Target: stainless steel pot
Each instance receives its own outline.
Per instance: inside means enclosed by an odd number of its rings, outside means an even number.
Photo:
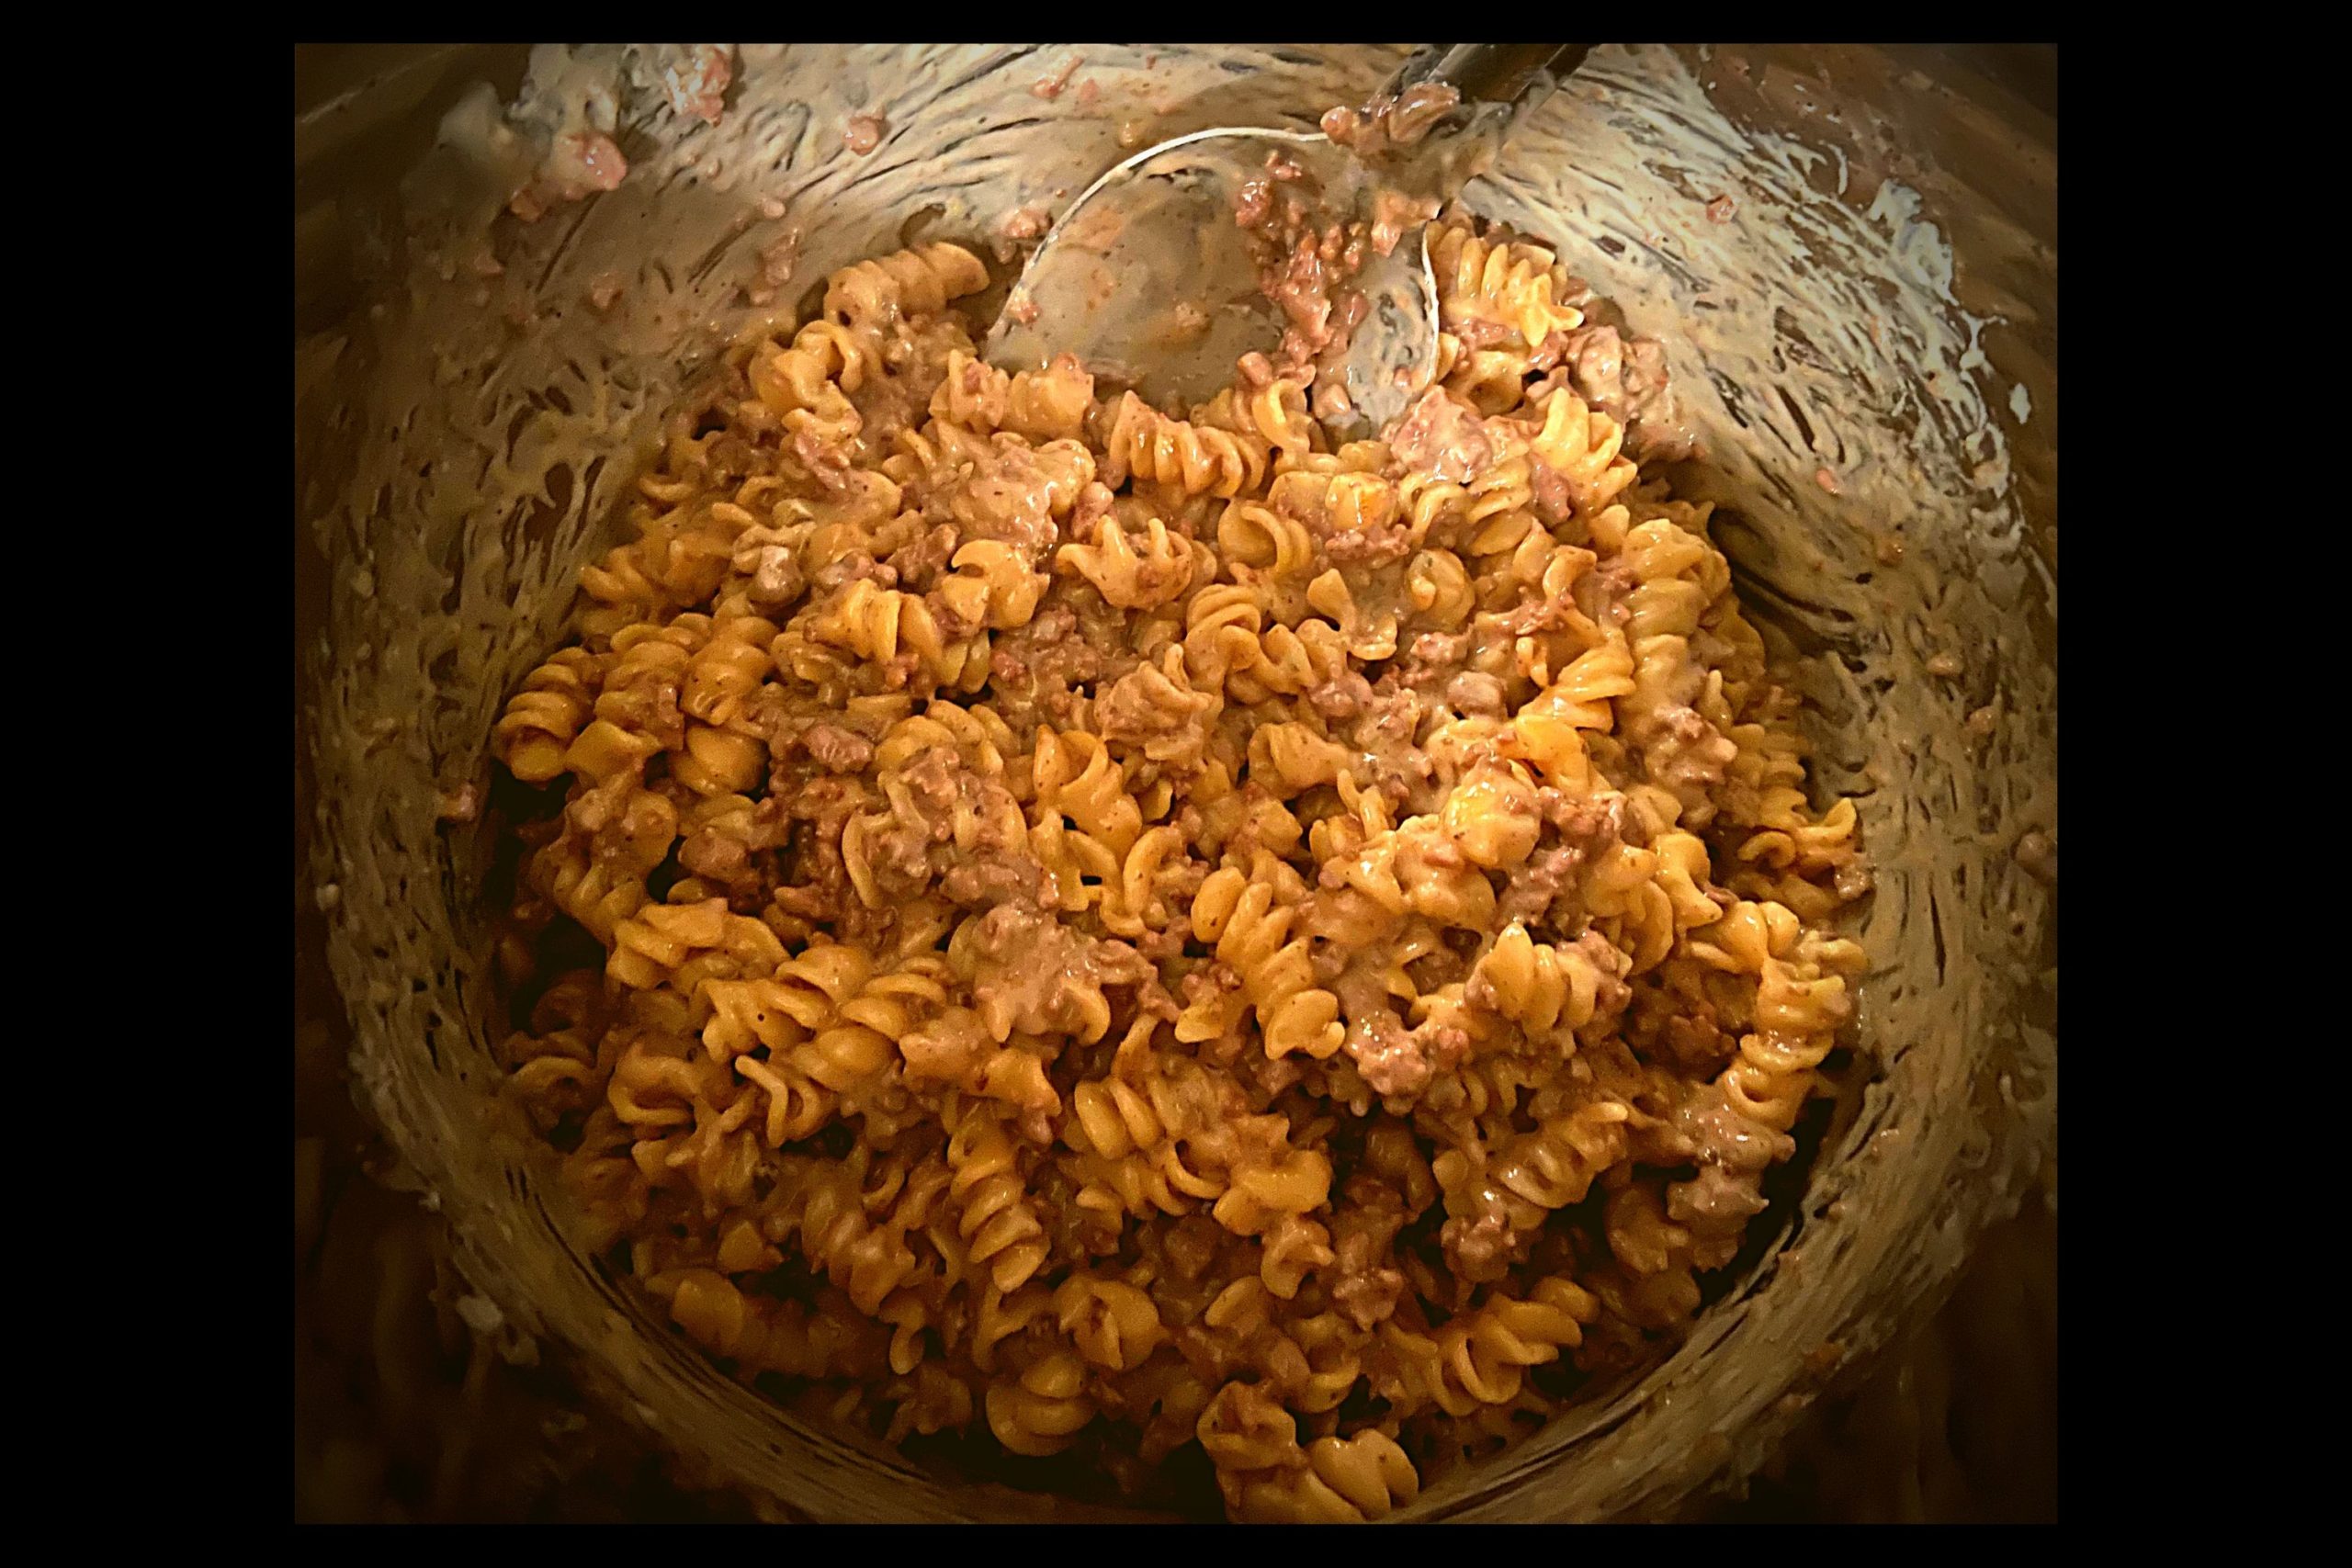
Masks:
[[[1664,1517],[1749,1472],[1826,1382],[1923,1318],[1952,1285],[1973,1237],[2055,1159],[2055,109],[2037,55],[1916,49],[1608,49],[1539,115],[1470,203],[1546,239],[1672,353],[1709,444],[1686,480],[1726,507],[1720,536],[1749,603],[1804,666],[1823,786],[1858,795],[1880,886],[1859,933],[1875,955],[1864,993],[1861,1064],[1799,1197],[1686,1343],[1635,1383],[1602,1392],[1499,1461],[1432,1488],[1405,1517],[1510,1520]],[[467,48],[305,51],[297,61],[298,622],[313,895],[329,914],[331,966],[353,1027],[356,1092],[450,1217],[468,1277],[612,1404],[782,1517],[917,1520],[1110,1515],[944,1473],[784,1414],[728,1381],[565,1242],[564,1198],[493,1089],[483,824],[461,819],[502,698],[561,635],[577,564],[609,540],[620,485],[680,385],[754,309],[745,291],[799,230],[788,297],[839,264],[919,233],[985,238],[1004,211],[1073,192],[1134,140],[1251,118],[1298,126],[1384,77],[1394,49],[800,46],[744,51],[725,119],[688,130],[593,51],[534,83],[560,95],[615,81],[630,175],[618,190],[527,227],[500,219],[493,107],[524,84],[522,51]],[[882,147],[861,158],[841,136],[853,112],[886,118]],[[1085,62],[1055,97],[1032,91],[1076,52]]]

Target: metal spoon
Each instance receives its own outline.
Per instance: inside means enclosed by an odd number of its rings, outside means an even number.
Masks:
[[[1288,160],[1330,217],[1365,218],[1376,189],[1445,201],[1490,163],[1511,129],[1584,60],[1589,44],[1428,45],[1407,62],[1376,101],[1402,105],[1427,130],[1396,146],[1374,135],[1361,154],[1320,133],[1262,128],[1216,128],[1148,147],[1106,172],[1063,213],[1031,257],[984,345],[987,359],[1004,369],[1036,369],[1055,352],[1069,349],[1095,375],[1132,388],[1152,403],[1201,402],[1231,382],[1240,355],[1276,349],[1283,317],[1261,290],[1250,235],[1236,220],[1236,202],[1247,182],[1267,177],[1270,154]],[[1364,313],[1347,343],[1323,362],[1318,383],[1337,379],[1346,395],[1324,419],[1343,439],[1373,433],[1397,417],[1435,377],[1438,302],[1422,226],[1416,226],[1385,256],[1371,254],[1350,285],[1364,295]]]

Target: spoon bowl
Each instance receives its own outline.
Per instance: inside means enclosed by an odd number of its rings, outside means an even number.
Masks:
[[[1078,343],[1086,369],[1160,406],[1202,402],[1230,383],[1239,356],[1273,350],[1283,330],[1283,315],[1262,289],[1249,231],[1237,221],[1237,206],[1249,181],[1264,178],[1270,158],[1288,159],[1319,189],[1331,216],[1355,216],[1370,202],[1370,179],[1359,161],[1320,133],[1261,128],[1215,128],[1150,146],[1104,173],[1062,214],[1030,259],[984,345],[987,359],[1005,370],[1037,369],[1057,348]],[[1437,296],[1421,227],[1416,226],[1385,256],[1372,252],[1349,285],[1364,295],[1365,309],[1335,368],[1353,412],[1337,422],[1370,431],[1396,417],[1435,375]]]
[[[1286,162],[1320,229],[1337,219],[1384,232],[1378,190],[1427,198],[1430,213],[1490,158],[1515,124],[1587,57],[1589,44],[1431,45],[1418,53],[1363,110],[1335,109],[1322,118],[1328,134],[1266,128],[1216,127],[1161,142],[1119,163],[1087,187],[1043,237],[984,344],[985,357],[1003,370],[1038,369],[1056,349],[1072,344],[1088,371],[1170,412],[1208,400],[1233,380],[1237,359],[1284,346],[1285,312],[1270,292],[1323,294],[1342,316],[1337,336],[1317,360],[1315,412],[1339,440],[1366,437],[1394,422],[1436,377],[1439,331],[1436,290],[1422,222],[1407,227],[1385,253],[1367,244],[1359,271],[1305,288],[1261,274],[1266,250],[1241,219],[1250,185]],[[1339,290],[1362,295],[1361,310]]]

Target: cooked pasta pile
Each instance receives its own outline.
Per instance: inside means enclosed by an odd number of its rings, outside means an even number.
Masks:
[[[579,637],[531,675],[494,728],[495,755],[560,811],[530,824],[504,964],[531,1025],[507,1042],[514,1089],[558,1149],[599,1252],[621,1258],[681,1330],[734,1370],[888,1436],[983,1430],[1014,1456],[1070,1451],[1141,1496],[1163,1460],[1197,1441],[1235,1518],[1342,1521],[1388,1514],[1438,1471],[1536,1426],[1583,1377],[1648,1356],[1700,1303],[1699,1276],[1734,1257],[1848,1010],[1861,953],[1823,924],[1862,884],[1850,802],[1811,809],[1792,713],[1695,506],[1646,481],[1571,373],[1581,292],[1547,252],[1453,220],[1433,239],[1442,297],[1442,378],[1383,440],[1334,446],[1297,386],[1252,358],[1231,389],[1182,418],[1098,390],[1072,357],[1013,376],[982,364],[956,301],[988,282],[967,250],[933,243],[837,273],[814,321],[738,345],[641,483],[633,539],[585,570]],[[604,950],[601,967],[561,969],[556,954],[580,928]]]

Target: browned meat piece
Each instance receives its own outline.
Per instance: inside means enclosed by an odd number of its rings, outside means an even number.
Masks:
[[[801,744],[820,766],[833,773],[854,773],[863,772],[871,762],[874,751],[873,743],[861,737],[834,725],[820,723],[811,726],[800,734]]]
[[[1478,413],[1451,397],[1441,388],[1430,387],[1391,432],[1388,438],[1393,457],[1407,468],[1427,471],[1455,481],[1466,481],[1484,471],[1493,461],[1493,449]]]

